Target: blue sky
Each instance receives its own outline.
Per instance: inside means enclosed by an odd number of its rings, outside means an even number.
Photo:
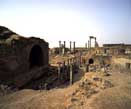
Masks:
[[[0,25],[6,26],[11,29],[20,34],[21,35],[29,37],[30,36],[34,36],[42,38],[49,42],[51,47],[56,46],[58,46],[58,42],[59,40],[64,41],[64,40],[68,42],[67,45],[69,45],[69,41],[76,41],[76,45],[80,46],[84,46],[86,41],[87,43],[88,41],[88,36],[92,35],[97,37],[98,43],[102,44],[105,43],[131,43],[131,0],[1,0],[0,3]]]

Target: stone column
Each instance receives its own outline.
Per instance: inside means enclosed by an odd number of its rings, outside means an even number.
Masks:
[[[59,55],[61,55],[61,41],[59,41]]]
[[[82,65],[81,66],[82,62],[81,61],[82,51],[80,51],[79,58],[79,63],[80,61],[79,66],[80,68]]]
[[[46,82],[44,85],[44,89],[47,90],[48,88],[47,89],[48,84]]]
[[[88,39],[88,50],[90,47],[90,41]]]
[[[66,78],[66,69],[65,60],[62,65],[62,80],[63,82]]]
[[[75,54],[75,40],[73,43],[73,51]]]
[[[70,40],[70,54],[71,52],[72,46],[71,48],[72,42]]]
[[[87,51],[87,43],[85,43],[85,48]]]
[[[70,77],[70,60],[68,58],[66,68],[67,68],[66,77],[68,81]]]
[[[90,64],[86,63],[86,72],[89,72],[89,65]]]
[[[66,42],[64,40],[63,51],[63,55],[65,55],[65,54]]]
[[[90,35],[90,39],[89,44],[91,50],[91,37]]]
[[[65,68],[65,60],[62,65],[64,69],[64,66]],[[64,71],[63,69],[63,74],[64,72]]]
[[[95,48],[96,46],[96,42],[97,44],[96,40],[96,36],[94,39],[95,39]]]
[[[73,66],[71,62],[70,67],[70,85],[74,84],[73,83]]]
[[[60,82],[61,79],[61,67],[59,62],[58,67],[58,78]]]

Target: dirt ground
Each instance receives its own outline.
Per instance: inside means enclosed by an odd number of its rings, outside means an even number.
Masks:
[[[73,85],[64,87],[64,86],[47,91],[43,90],[42,91],[38,90],[32,90],[26,89],[19,91],[15,92],[15,93],[0,97],[0,109],[131,109],[131,70],[128,70],[123,66],[126,61],[127,60],[117,59],[113,60],[114,63],[109,72],[110,76],[106,76],[104,75],[100,72],[90,72],[86,73],[82,72],[75,75],[75,81],[76,81]]]

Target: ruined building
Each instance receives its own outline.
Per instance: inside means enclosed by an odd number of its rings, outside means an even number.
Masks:
[[[123,56],[128,55],[130,55],[131,53],[131,44],[125,44],[121,43],[123,44],[119,43],[121,44],[103,44],[103,47],[100,47],[96,49],[96,53],[99,54],[105,54],[115,56],[120,56],[125,55]]]
[[[20,87],[24,85],[31,80],[39,77],[45,73],[47,72],[48,66],[49,57],[48,54],[48,43],[45,41],[39,38],[32,37],[28,38],[23,37],[13,32],[7,28],[6,27],[0,26],[0,82],[2,82],[8,84],[13,84],[17,86],[18,87]]]
[[[104,52],[109,54],[109,53],[113,55],[124,55],[128,53],[126,53],[128,49],[130,52],[131,48],[131,44],[126,44],[120,43],[122,44],[103,44],[104,50]]]

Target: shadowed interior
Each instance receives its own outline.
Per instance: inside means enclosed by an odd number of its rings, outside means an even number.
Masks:
[[[30,68],[37,67],[35,66],[39,67],[43,65],[43,53],[41,47],[38,45],[37,45],[33,46],[33,48],[31,50],[29,59],[30,67]]]
[[[94,62],[94,61],[91,57],[88,62],[89,64],[93,64]]]

